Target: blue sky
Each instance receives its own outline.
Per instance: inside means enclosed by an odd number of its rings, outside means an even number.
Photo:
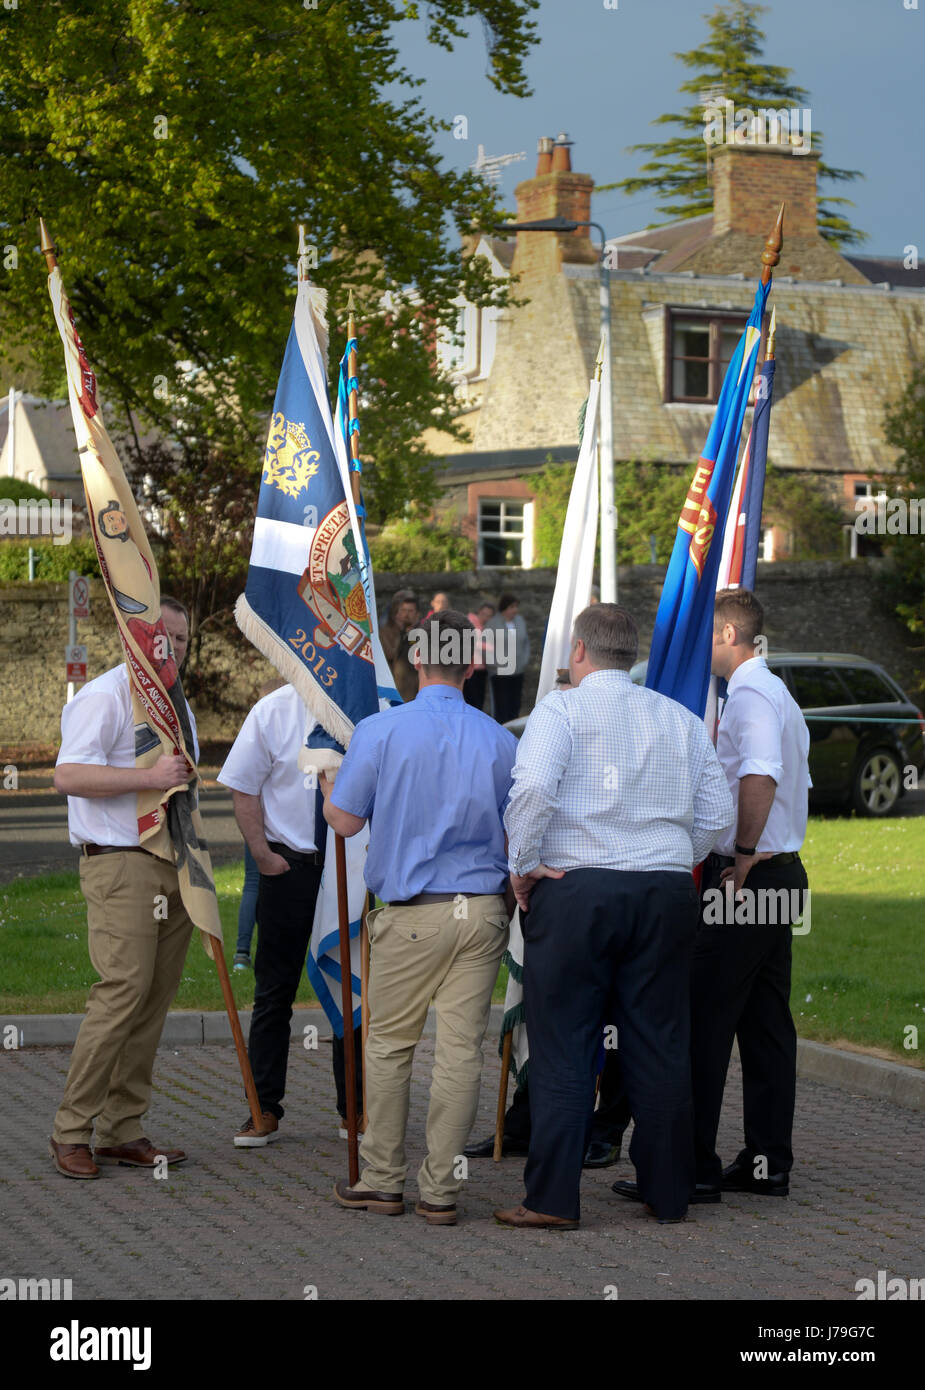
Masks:
[[[506,167],[500,189],[507,207],[514,209],[513,187],[535,171],[537,138],[565,130],[574,142],[572,166],[604,184],[636,173],[644,156],[626,154],[626,147],[671,130],[649,125],[654,117],[688,103],[677,88],[690,74],[672,55],[697,46],[707,35],[702,16],[713,7],[702,0],[617,0],[618,9],[604,9],[604,0],[544,0],[536,13],[540,42],[527,62],[532,97],[499,96],[486,80],[486,46],[480,25],[451,55],[424,40],[424,23],[398,25],[402,56],[410,70],[427,81],[418,94],[428,111],[440,118],[468,117],[468,140],[441,135],[438,148],[449,164],[462,168],[474,161],[480,142],[490,155],[526,151],[526,160]],[[824,131],[826,163],[861,170],[865,178],[846,185],[823,183],[822,188],[854,199],[847,216],[870,237],[857,251],[897,257],[908,243],[925,248],[925,188],[921,174],[925,122],[922,111],[925,5],[907,10],[902,0],[769,0],[760,24],[767,36],[765,59],[793,70],[792,81],[808,90],[813,129]],[[594,196],[592,215],[614,236],[660,219],[651,193],[630,198],[616,191]]]

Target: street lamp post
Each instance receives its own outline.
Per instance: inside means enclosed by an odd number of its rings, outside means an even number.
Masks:
[[[614,463],[613,440],[611,327],[609,282],[606,264],[606,237],[603,227],[595,221],[574,221],[560,216],[546,219],[499,224],[496,230],[503,232],[535,231],[574,232],[580,227],[592,227],[600,233],[601,251],[599,267],[599,294],[600,328],[603,347],[602,376],[605,386],[601,393],[600,450],[600,497],[601,601],[615,603],[617,599],[616,542],[617,520],[614,499]]]

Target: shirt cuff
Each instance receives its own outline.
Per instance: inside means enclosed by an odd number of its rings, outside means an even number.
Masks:
[[[515,861],[509,861],[509,872],[523,878],[538,867],[541,861],[538,855],[531,856],[526,855]]]
[[[739,780],[748,775],[761,775],[770,777],[779,785],[783,771],[783,765],[779,763],[773,763],[754,758],[743,761],[738,769],[737,776]]]

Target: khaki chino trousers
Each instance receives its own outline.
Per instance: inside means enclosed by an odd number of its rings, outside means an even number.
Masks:
[[[53,1137],[60,1144],[90,1143],[95,1121],[95,1147],[118,1147],[144,1136],[142,1120],[150,1104],[154,1060],[166,1015],[179,985],[193,927],[180,898],[176,868],[150,855],[128,852],[80,858],[80,884],[87,904],[89,955],[100,981],[92,986],[83,1020],[74,1046],[63,1100],[56,1116]]]
[[[458,1163],[476,1117],[482,1065],[482,1044],[490,1016],[491,996],[508,935],[508,916],[501,895],[483,895],[453,902],[376,909],[367,916],[371,948],[369,990],[370,1024],[365,1058],[367,1083],[367,1128],[361,1143],[361,1181],[369,1188],[384,1192],[401,1192],[406,1178],[405,1141],[414,1050],[421,1037],[431,1001],[436,1013],[435,1053],[426,1130],[427,1154],[417,1176],[421,1199],[437,1205],[453,1205],[462,1184]]]

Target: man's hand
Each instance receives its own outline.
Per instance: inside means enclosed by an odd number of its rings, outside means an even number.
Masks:
[[[174,755],[162,754],[154,765],[146,771],[150,787],[162,791],[167,791],[175,787],[188,783],[190,776],[189,766],[185,757],[181,755]]]
[[[255,861],[262,876],[278,876],[290,871],[291,866],[285,858],[268,847],[265,854],[261,854],[258,858],[255,854]]]
[[[522,876],[511,873],[510,878],[511,884],[517,902],[523,912],[527,912],[530,893],[537,882],[544,877],[560,879],[564,876],[565,871],[557,870],[542,864],[540,864],[526,875]]]
[[[724,885],[730,877],[734,882],[734,896],[738,896],[752,867],[758,862],[772,858],[772,852],[762,852],[750,856],[736,855],[734,866],[723,869],[720,876],[720,885]]]

